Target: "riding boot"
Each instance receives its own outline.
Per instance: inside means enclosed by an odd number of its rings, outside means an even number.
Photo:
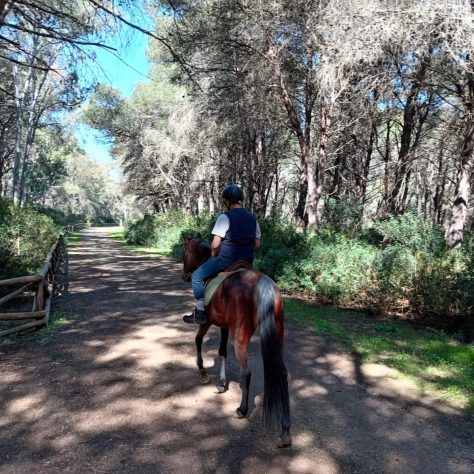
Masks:
[[[183,321],[188,324],[204,324],[208,322],[207,320],[205,311],[195,308],[193,312],[189,315],[187,315],[183,317]]]

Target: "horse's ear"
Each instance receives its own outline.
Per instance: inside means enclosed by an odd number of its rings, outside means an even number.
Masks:
[[[183,243],[185,243],[189,241],[190,239],[191,238],[183,233],[185,232],[182,232],[181,236]]]
[[[200,232],[196,233],[196,234],[194,238],[198,238],[201,239],[202,237]]]

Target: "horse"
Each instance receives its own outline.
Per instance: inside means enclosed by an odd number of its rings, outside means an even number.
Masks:
[[[229,332],[234,342],[235,355],[240,365],[240,374],[241,402],[236,411],[239,418],[245,417],[248,412],[248,403],[251,372],[248,366],[248,348],[250,340],[258,326],[260,330],[260,338],[264,372],[263,421],[267,429],[275,421],[281,425],[278,447],[291,447],[288,375],[283,356],[284,325],[283,320],[283,303],[281,293],[273,281],[266,275],[252,268],[246,268],[231,274],[218,286],[206,308],[208,322],[200,325],[195,340],[200,383],[208,383],[209,376],[203,364],[202,353],[202,341],[211,325],[219,326],[221,333],[221,338],[219,347],[220,367],[220,375],[216,386],[219,393],[225,392],[228,386],[226,371],[227,345]],[[210,246],[198,234],[194,237],[183,236],[183,264],[182,279],[189,282],[193,271],[211,256]]]

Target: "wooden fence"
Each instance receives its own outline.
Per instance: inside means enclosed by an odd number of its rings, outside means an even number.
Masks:
[[[50,309],[55,275],[61,260],[64,238],[61,234],[48,253],[41,271],[38,274],[2,280],[0,280],[0,288],[5,287],[19,287],[0,299],[0,307],[6,303],[22,295],[30,295],[34,298],[31,311],[13,312],[0,312],[0,321],[29,321],[11,328],[0,331],[0,337],[24,330],[49,324]],[[83,229],[90,226],[87,222],[68,226],[65,230],[66,233]]]

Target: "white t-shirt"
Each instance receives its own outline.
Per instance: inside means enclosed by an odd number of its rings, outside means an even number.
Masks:
[[[218,217],[211,233],[220,237],[224,238],[230,226],[230,222],[228,216],[225,214],[220,214]],[[255,238],[260,240],[261,236],[261,231],[258,222],[256,222],[256,233]]]

